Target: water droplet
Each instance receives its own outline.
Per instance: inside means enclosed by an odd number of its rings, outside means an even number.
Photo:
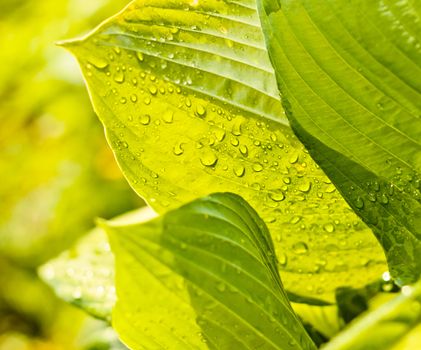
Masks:
[[[287,255],[285,253],[281,253],[277,255],[278,261],[279,264],[284,267],[287,265]]]
[[[310,191],[312,183],[308,181],[307,181],[303,182],[303,183],[299,185],[298,190],[299,188],[299,191],[306,193]]]
[[[143,62],[144,61],[144,57],[143,53],[142,53],[138,51],[136,52],[136,56],[140,62]]]
[[[155,95],[157,94],[157,90],[158,91],[156,86],[155,85],[151,85],[153,86],[150,86],[148,90],[149,90],[150,94]]]
[[[390,201],[389,200],[386,194],[383,193],[380,198],[381,203],[386,204]]]
[[[151,103],[151,99],[148,97],[147,96],[144,100],[144,102],[147,106],[148,105]]]
[[[289,177],[285,177],[284,179],[283,177],[283,182],[286,184],[290,184],[291,182],[291,178]]]
[[[206,109],[203,105],[199,104],[196,107],[196,112],[195,114],[200,117],[202,118],[205,117],[206,113]]]
[[[164,113],[162,118],[165,123],[172,123],[173,121],[174,112],[171,110],[166,110]]]
[[[263,166],[259,163],[255,163],[252,165],[252,169],[256,172],[261,172],[263,170]]]
[[[224,130],[220,128],[216,128],[214,131],[214,133],[216,137],[219,142],[223,141],[224,137],[225,139],[225,135],[226,135]]]
[[[139,117],[139,122],[144,125],[148,125],[150,123],[151,117],[148,115],[146,114]]]
[[[105,69],[109,64],[107,60],[101,57],[92,57],[89,61],[92,65],[98,69]]]
[[[186,98],[185,101],[185,105],[190,108],[192,105],[192,103],[190,99],[188,98]]]
[[[215,166],[218,160],[218,159],[214,153],[212,151],[208,150],[201,156],[200,160],[203,165],[209,167]]]
[[[358,197],[355,202],[355,206],[359,209],[362,209],[364,206],[364,202],[362,198],[360,197]]]
[[[120,84],[124,82],[125,80],[125,76],[123,71],[117,71],[114,75],[113,77],[115,82],[116,82]]]
[[[368,201],[375,202],[376,202],[376,197],[375,193],[371,192],[369,194],[368,192],[367,198],[370,200]]]
[[[280,202],[284,200],[285,198],[285,196],[283,192],[279,191],[277,192],[270,192],[268,195],[270,199],[276,202]]]
[[[330,184],[326,187],[325,192],[328,193],[334,193],[332,192],[336,191],[336,187],[332,184]]]
[[[308,252],[308,247],[306,243],[304,242],[297,242],[292,246],[293,252],[300,255],[305,254]]]
[[[328,223],[324,225],[323,228],[326,232],[330,233],[334,232],[335,228],[335,226],[333,224],[329,223]]]
[[[234,137],[235,138],[231,138],[230,141],[231,144],[236,147],[237,146],[239,145],[239,141],[238,139]]]
[[[298,154],[293,154],[295,155],[291,155],[290,159],[289,157],[289,161],[292,165],[293,164],[297,163],[298,159]]]
[[[137,95],[136,94],[132,94],[130,98],[133,103],[136,103],[138,98],[137,99]]]
[[[235,165],[233,169],[234,173],[237,177],[241,177],[244,176],[245,172],[245,167],[241,165]]]
[[[173,149],[173,153],[177,156],[182,155],[184,152],[183,143],[180,142],[176,144]]]
[[[242,131],[242,125],[243,121],[240,117],[236,117],[238,118],[234,121],[232,128],[231,133],[236,136],[240,136]]]
[[[248,155],[248,149],[246,145],[241,145],[239,148],[240,151],[243,156],[247,157]]]
[[[295,224],[296,224],[300,221],[302,217],[298,216],[294,216],[290,221],[290,223]]]

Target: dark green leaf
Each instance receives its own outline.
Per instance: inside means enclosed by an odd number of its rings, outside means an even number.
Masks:
[[[419,18],[421,2],[408,0],[403,1],[363,0],[260,0],[260,13],[270,54],[289,120],[297,135],[352,207],[371,227],[384,248],[392,274],[400,285],[418,280],[421,269],[421,202],[420,187],[421,153],[421,22]]]

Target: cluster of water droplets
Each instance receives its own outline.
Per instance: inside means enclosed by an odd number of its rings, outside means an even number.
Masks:
[[[102,118],[109,131],[109,137],[120,163],[129,169],[126,173],[135,189],[144,196],[154,207],[166,207],[213,192],[228,191],[241,194],[262,216],[273,234],[280,267],[294,274],[304,274],[308,278],[315,278],[324,271],[345,271],[348,267],[347,256],[336,254],[343,250],[371,248],[365,237],[365,227],[361,226],[353,213],[343,202],[335,187],[315,164],[289,128],[266,119],[248,114],[219,99],[213,99],[202,92],[188,89],[196,77],[200,77],[200,69],[184,75],[181,71],[169,79],[167,74],[155,75],[156,71],[166,72],[167,63],[137,51],[105,48],[97,51],[98,57],[89,57],[85,65],[86,75],[107,105]],[[364,265],[369,264],[362,250],[358,259],[352,258],[354,264]],[[184,181],[187,185],[181,194],[173,192]],[[227,96],[234,93],[232,85],[227,84]],[[320,251],[326,251],[326,260],[320,258]],[[321,285],[320,281],[304,285]],[[323,288],[318,288],[317,293],[324,293]],[[309,263],[316,260],[321,263]]]

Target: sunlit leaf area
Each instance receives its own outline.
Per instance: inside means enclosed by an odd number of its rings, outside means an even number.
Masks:
[[[421,0],[197,0],[0,0],[0,350],[421,350]]]

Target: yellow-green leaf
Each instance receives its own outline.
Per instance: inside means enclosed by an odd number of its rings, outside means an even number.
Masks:
[[[79,60],[95,109],[105,127],[108,140],[125,175],[134,189],[160,214],[211,192],[231,192],[239,194],[253,206],[268,225],[277,250],[279,265],[287,290],[298,295],[333,301],[335,289],[339,286],[359,287],[378,278],[386,268],[383,253],[371,232],[352,211],[329,180],[313,161],[287,124],[276,89],[275,79],[265,48],[254,1],[225,2],[208,0],[200,1],[173,1],[148,0],[133,2],[121,13],[105,22],[87,37],[65,44]]]

